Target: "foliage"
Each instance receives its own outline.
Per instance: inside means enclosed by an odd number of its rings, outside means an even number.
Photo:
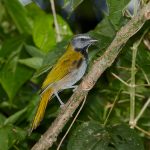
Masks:
[[[53,17],[51,13],[46,13],[33,3],[25,7],[17,0],[4,0],[0,0],[0,6],[1,11],[0,18],[0,149],[6,150],[9,149],[30,149],[40,136],[48,127],[57,115],[59,104],[55,97],[49,105],[46,114],[40,126],[29,137],[27,134],[38,104],[39,98],[39,88],[48,70],[50,70],[57,60],[64,52],[67,44],[73,34],[65,20],[57,14],[63,40],[57,44],[55,30],[53,23]],[[133,81],[131,76],[133,69],[131,65],[133,62],[133,52],[136,45],[141,38],[137,48],[136,64],[134,69],[135,73],[135,79],[136,89],[134,94],[136,103],[136,116],[138,115],[142,107],[150,96],[149,88],[150,82],[150,52],[143,42],[143,35],[147,36],[149,25],[148,21],[144,26],[135,36],[130,39],[117,59],[111,67],[106,70],[95,86],[90,92],[85,105],[77,120],[61,148],[64,149],[72,150],[79,149],[84,149],[87,147],[92,150],[101,149],[107,150],[114,149],[124,150],[125,149],[140,150],[144,149],[144,140],[149,141],[149,138],[137,130],[130,129],[128,124],[129,120],[130,109],[131,89],[128,85]],[[130,0],[107,0],[107,5],[109,9],[109,14],[105,14],[103,20],[97,25],[95,29],[88,33],[100,42],[91,48],[89,54],[89,69],[95,59],[102,55],[113,39],[118,31],[129,19],[122,15],[122,11]],[[150,110],[146,109],[144,113],[136,124],[145,130],[150,130],[150,119],[149,121]],[[65,0],[64,7],[70,6],[73,12],[84,0]],[[60,95],[65,102],[72,92],[69,90],[65,90]],[[58,139],[61,139],[70,124],[68,124]],[[119,78],[127,83],[125,85]],[[57,144],[51,149],[56,149]],[[112,73],[119,77],[118,79]],[[111,109],[112,110],[109,116],[108,115]],[[115,100],[115,105],[113,105]]]
[[[137,149],[144,150],[141,140],[137,135],[135,132],[135,131],[124,125],[119,125],[111,127],[103,128],[99,123],[91,122],[87,122],[82,124],[75,130],[69,141],[67,149],[70,150],[70,149],[73,150],[81,149],[79,150],[85,149],[94,150],[96,149],[113,150],[117,149],[122,150],[126,150],[128,146],[128,149],[136,150]]]

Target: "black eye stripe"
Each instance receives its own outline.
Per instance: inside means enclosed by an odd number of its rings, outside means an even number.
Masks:
[[[79,39],[82,41],[85,41],[85,39],[83,38]]]
[[[90,40],[90,38],[86,38],[82,37],[81,36],[80,41],[82,41],[82,42]]]

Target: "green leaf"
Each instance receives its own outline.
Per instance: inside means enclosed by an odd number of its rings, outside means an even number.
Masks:
[[[27,66],[34,69],[39,69],[41,67],[43,60],[42,58],[38,57],[33,57],[31,58],[23,59],[19,59],[18,62]]]
[[[101,149],[105,149],[106,150],[107,144],[107,140],[109,140],[109,135],[106,130],[103,129],[99,124],[90,122],[86,122],[88,123],[84,123],[77,128],[74,132],[72,136],[70,138],[67,148],[69,150],[78,150],[78,149],[82,150],[89,149],[87,150],[92,150],[97,149],[101,147]]]
[[[2,148],[2,150],[7,150],[11,148],[16,142],[21,141],[24,139],[25,139],[26,135],[26,131],[20,129],[10,125],[8,126],[4,126],[0,127],[0,144],[1,148],[0,149]]]
[[[27,14],[25,7],[24,8],[18,0],[11,0],[11,3],[10,0],[3,0],[6,8],[8,12],[12,18],[18,29],[20,33],[31,33],[32,31],[32,27],[31,25],[28,17]]]
[[[34,42],[36,46],[40,48],[42,50],[46,52],[50,50],[51,46],[52,48],[56,43],[55,30],[53,28],[53,17],[54,16],[45,14],[43,15],[37,16],[34,22],[33,37]]]
[[[89,32],[89,35],[95,39],[98,40],[95,44],[96,46],[93,51],[97,51],[98,51],[98,54],[101,55],[102,55],[102,54],[106,49],[113,39],[116,33],[113,27],[113,26],[107,17],[105,17],[97,26],[94,30]],[[89,55],[92,55],[90,54],[91,52],[89,51]],[[97,52],[95,54],[96,56]]]
[[[94,31],[99,35],[101,35],[109,38],[113,38],[114,37],[116,32],[108,17],[105,17],[97,26]]]
[[[116,31],[121,24],[122,24],[123,20],[122,21],[123,16],[122,12],[123,10],[129,2],[131,0],[120,0],[122,1],[118,0],[107,0],[107,4],[109,9],[109,18],[116,29]]]
[[[16,63],[17,58],[13,58],[13,60],[9,62],[9,63],[4,66],[0,73],[0,75],[1,83],[3,87],[8,95],[10,99],[11,100],[12,100],[18,90],[32,75],[32,73],[33,71],[23,66]]]
[[[111,139],[113,142],[111,143],[115,143],[115,147],[120,150],[126,150],[128,148],[130,150],[144,150],[144,148],[141,138],[134,130],[135,129],[131,129],[129,126],[125,125],[118,125],[113,127],[108,128],[108,130],[111,134]]]
[[[22,49],[23,41],[20,41],[20,44],[17,42],[18,38],[14,38],[14,40],[7,41],[6,43],[9,43],[9,45],[4,44],[4,47],[2,47],[0,58],[2,56],[4,57],[5,55],[6,59],[5,59],[6,61],[4,65],[3,65],[0,71],[0,82],[2,86],[8,95],[10,100],[12,100],[19,88],[32,76],[33,70],[30,69],[20,64],[18,64],[18,61],[21,50]],[[2,51],[4,50],[5,47],[6,52]],[[7,57],[6,53],[7,54],[9,55]],[[9,52],[11,53],[8,54],[8,52]],[[16,43],[18,44],[13,44]]]
[[[127,150],[125,149],[134,150],[144,150],[144,148],[141,140],[138,136],[135,131],[129,128],[128,126],[124,125],[118,125],[113,127],[109,127],[105,128],[98,124],[99,123],[92,122],[82,123],[79,127],[76,128],[69,141],[67,148],[69,150],[79,150],[77,149],[84,150],[86,149],[91,150],[117,150],[115,149],[122,150]]]
[[[61,16],[57,15],[58,24],[61,32],[61,36],[64,38],[66,37],[64,36],[69,36],[73,35],[73,34],[68,24],[67,23]]]
[[[33,39],[37,47],[38,47],[42,50],[47,52],[48,51],[52,50],[53,46],[57,45],[56,44],[56,34],[54,26],[53,16],[49,14],[50,15],[48,15],[43,12],[43,13],[38,14],[38,15],[35,19],[34,24],[33,35]],[[72,33],[69,26],[68,25],[63,19],[61,16],[57,15],[58,24],[60,29],[62,38],[66,37],[64,36],[72,35]],[[44,28],[43,26],[44,23]]]
[[[25,38],[24,36],[16,36],[16,37],[8,39],[5,40],[3,44],[1,49],[0,50],[0,58],[4,58],[2,59],[9,57],[9,55],[19,47],[23,45]]]
[[[27,110],[27,107],[23,109],[10,116],[10,117],[5,120],[4,125],[10,124],[14,124]]]
[[[44,53],[39,49],[36,47],[30,45],[26,45],[25,43],[25,47],[27,51],[31,56],[36,57],[42,57],[40,58],[44,57],[45,53]]]
[[[65,0],[64,3],[64,7],[68,7],[68,5],[71,9],[71,11],[73,11],[85,0]]]

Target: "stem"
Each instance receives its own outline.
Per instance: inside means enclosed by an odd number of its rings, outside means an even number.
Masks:
[[[132,55],[132,59],[131,74],[131,82],[130,86],[131,84],[130,89],[130,119],[129,123],[131,126],[131,128],[134,128],[135,124],[134,120],[135,116],[135,94],[136,96],[135,92],[136,88],[135,82],[136,66],[136,59],[138,47],[143,39],[146,33],[148,32],[149,28],[145,30],[145,31],[139,40],[136,40],[138,41],[134,43],[132,48],[133,52]]]
[[[134,43],[132,50],[133,50],[132,56],[132,60],[131,73],[131,81],[130,85],[132,85],[128,88],[130,88],[130,119],[129,123],[131,126],[132,127],[134,121],[135,113],[135,73],[136,75],[135,68],[136,70],[135,66],[136,62],[137,48]]]
[[[54,20],[55,29],[56,31],[56,38],[57,42],[60,42],[62,39],[60,35],[60,31],[57,19],[56,14],[55,6],[54,1],[55,0],[50,0],[51,7]]]

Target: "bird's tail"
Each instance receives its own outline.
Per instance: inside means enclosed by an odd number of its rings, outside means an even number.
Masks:
[[[49,100],[52,96],[53,95],[53,91],[51,88],[46,91],[41,95],[41,99],[39,105],[35,116],[33,120],[30,133],[35,129],[36,129],[39,124],[43,118],[45,111],[46,108]]]

